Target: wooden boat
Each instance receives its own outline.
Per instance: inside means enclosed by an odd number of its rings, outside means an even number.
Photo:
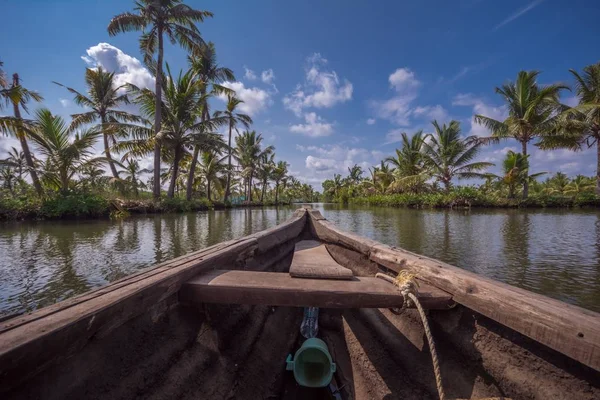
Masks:
[[[583,309],[473,274],[445,263],[341,231],[317,211],[300,209],[288,221],[271,229],[204,249],[156,266],[80,296],[0,323],[0,398],[5,399],[180,399],[225,398],[229,399],[330,398],[328,389],[299,388],[290,372],[285,371],[285,358],[303,342],[298,330],[303,316],[302,306],[320,306],[319,337],[325,341],[338,368],[334,377],[338,399],[438,399],[434,373],[421,319],[413,308],[398,309],[404,301],[397,288],[373,275],[408,270],[416,273],[420,284],[418,298],[426,309],[436,346],[446,398],[600,399],[600,315]]]

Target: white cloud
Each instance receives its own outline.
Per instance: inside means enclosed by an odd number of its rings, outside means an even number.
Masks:
[[[272,69],[270,69],[262,71],[261,75],[261,79],[264,83],[271,84],[272,84],[275,79],[275,77],[274,73]]]
[[[317,171],[321,172],[328,171],[334,171],[336,168],[336,161],[332,159],[327,159],[319,158],[309,155],[307,157],[305,162],[306,168]]]
[[[333,173],[347,174],[349,168],[356,164],[361,166],[365,170],[375,163],[379,161],[379,152],[372,152],[363,148],[356,148],[338,145],[308,146],[297,145],[296,148],[302,152],[309,152],[313,154],[307,156],[305,162],[305,167],[317,175],[321,175],[324,178],[329,177]]]
[[[370,119],[367,119],[366,123],[369,125],[374,125],[376,123],[376,119],[372,118],[368,118]]]
[[[245,102],[239,105],[239,111],[248,115],[253,116],[264,110],[272,104],[271,95],[266,91],[255,87],[249,88],[245,87],[244,83],[240,82],[226,82],[222,85],[236,92],[236,97]],[[219,99],[227,102],[227,96],[220,94]]]
[[[418,90],[422,83],[416,77],[415,73],[408,68],[397,68],[388,78],[391,87],[395,90],[396,94],[392,97],[386,100],[372,100],[368,103],[378,117],[388,120],[393,123],[400,126],[410,126],[412,123],[412,118],[444,120],[448,118],[448,112],[440,105],[419,106],[415,107],[412,103],[418,98]]]
[[[305,124],[298,124],[290,126],[290,131],[296,133],[300,133],[307,136],[312,137],[319,137],[328,136],[333,133],[333,125],[330,123],[326,123],[321,117],[317,116],[315,112],[304,113]]]
[[[245,79],[250,80],[256,80],[257,78],[255,72],[249,69],[245,66],[244,67],[245,73],[244,75]]]
[[[388,79],[392,87],[396,89],[398,92],[416,89],[420,85],[420,81],[416,79],[414,72],[407,68],[399,68],[390,75]]]
[[[88,64],[93,67],[99,66],[110,72],[115,72],[115,83],[118,87],[127,83],[131,83],[141,88],[153,88],[155,81],[153,76],[143,65],[138,59],[127,54],[118,48],[107,43],[100,43],[91,47],[86,50],[87,56],[80,57]]]
[[[449,119],[449,115],[447,111],[440,105],[436,105],[434,106],[419,106],[414,109],[413,112],[415,116],[424,116],[429,118],[433,120],[438,120],[438,122],[445,122]]]
[[[284,97],[283,103],[286,108],[292,111],[298,116],[302,116],[302,110],[309,107],[318,108],[328,108],[332,107],[336,104],[345,102],[352,99],[353,87],[352,83],[346,80],[342,82],[335,71],[322,70],[328,62],[319,53],[315,53],[307,59],[308,64],[304,82],[297,85],[296,90]]]
[[[455,96],[452,102],[452,105],[461,106],[473,106],[473,114],[479,114],[501,121],[505,120],[509,115],[505,106],[493,106],[486,103],[482,99],[477,97],[471,93],[463,93]],[[483,126],[475,123],[472,117],[471,122],[471,127],[469,135],[484,136],[489,136],[491,133]]]
[[[61,98],[60,97],[59,102],[60,102],[62,106],[66,108],[67,107],[71,104],[70,100]]]

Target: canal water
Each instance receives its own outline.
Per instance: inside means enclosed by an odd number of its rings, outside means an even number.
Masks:
[[[488,277],[589,309],[600,312],[600,210],[421,210],[341,206],[333,204],[316,204],[317,208],[330,220],[344,229],[375,240],[435,258]],[[31,310],[57,302],[126,276],[141,269],[220,242],[250,234],[275,225],[289,218],[296,207],[281,207],[260,209],[241,209],[180,214],[138,216],[119,221],[97,220],[90,221],[30,222],[0,223],[0,317]]]

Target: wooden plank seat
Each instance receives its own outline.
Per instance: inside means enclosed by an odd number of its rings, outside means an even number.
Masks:
[[[192,304],[211,303],[240,304],[305,307],[310,306],[332,308],[377,308],[400,307],[403,303],[403,299],[397,288],[381,279],[373,277],[354,277],[350,280],[304,279],[293,278],[288,273],[246,271],[238,270],[214,270],[195,277],[183,285],[179,292],[179,298],[182,303]],[[424,308],[431,309],[447,309],[454,304],[451,295],[427,284],[421,283],[418,296]]]
[[[325,246],[320,242],[312,240],[305,240],[296,243],[294,255],[289,271],[290,276],[297,278],[339,279],[348,280],[353,278],[353,274],[351,270],[340,265],[332,258]]]

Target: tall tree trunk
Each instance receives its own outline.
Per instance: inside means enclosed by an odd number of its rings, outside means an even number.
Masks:
[[[278,196],[279,188],[279,184],[280,183],[276,182],[276,188],[275,205],[279,204],[278,203]]]
[[[168,198],[173,198],[174,196],[178,173],[179,171],[179,166],[181,155],[180,156],[180,151],[177,147],[175,150],[173,165],[171,181],[169,187],[167,195]]]
[[[264,180],[263,183],[261,196],[261,200],[260,200],[264,205],[264,198],[266,190],[267,184],[267,180]]]
[[[249,200],[251,203],[252,199],[252,188],[253,174],[251,171],[249,178]]]
[[[197,144],[194,148],[192,159],[190,165],[190,170],[188,174],[186,189],[186,198],[189,202],[191,200],[193,192],[193,186],[195,171],[197,164],[200,147]]]
[[[39,197],[43,196],[43,190],[38,177],[30,150],[27,141],[25,137],[25,131],[16,132],[19,138],[20,143],[28,166],[30,171],[29,172],[32,179],[33,185]],[[13,103],[14,115],[17,120],[22,121],[22,118],[19,107],[19,103]],[[13,87],[19,86],[19,77],[16,72],[13,76]]]
[[[209,201],[211,201],[211,184],[210,179],[207,179],[207,196]]]
[[[228,167],[226,184],[226,188],[224,196],[224,202],[227,202],[229,198],[230,194],[231,172],[231,162],[232,150],[231,146],[232,132],[232,124],[231,121],[229,125],[228,150]]]
[[[153,196],[155,200],[159,200],[161,194],[160,175],[161,159],[160,161],[161,151],[161,145],[158,139],[158,135],[161,130],[162,117],[161,112],[162,84],[163,58],[163,29],[160,24],[158,27],[158,51],[157,70],[155,84],[155,119],[154,123],[155,133],[154,156],[154,179]]]
[[[526,176],[523,185],[523,199],[527,199],[529,190],[529,180]],[[521,142],[522,146],[522,153],[525,158],[526,158],[527,154],[527,143],[528,142],[525,141]]]
[[[596,194],[600,196],[600,140],[596,139],[597,153],[597,167],[596,176]],[[597,138],[600,136],[600,132],[597,132],[596,136]]]
[[[119,179],[119,176],[112,158],[110,151],[109,138],[106,132],[106,125],[107,123],[105,114],[101,114],[101,120],[103,136],[103,140],[105,152],[105,157],[107,158],[110,169],[112,174],[115,179]]]

